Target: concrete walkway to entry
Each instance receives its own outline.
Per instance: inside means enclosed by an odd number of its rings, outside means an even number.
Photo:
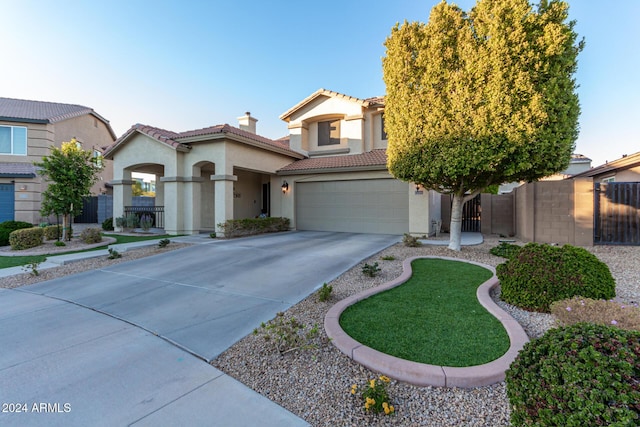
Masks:
[[[226,241],[205,239],[199,236],[179,238],[174,240],[190,239],[194,246],[97,270],[14,289],[0,289],[0,383],[3,403],[16,403],[12,412],[0,413],[0,425],[30,426],[41,425],[154,425],[226,425],[301,426],[307,423],[204,362],[213,359],[264,321],[287,309],[362,260],[399,241],[399,236],[317,232],[292,232]]]

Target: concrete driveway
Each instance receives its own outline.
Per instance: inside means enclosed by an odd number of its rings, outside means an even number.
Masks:
[[[261,425],[265,426],[306,425],[303,421],[200,360],[210,361],[261,323],[274,317],[277,312],[285,310],[363,259],[398,241],[398,236],[316,232],[294,232],[225,241],[184,238],[202,244],[152,257],[12,290],[0,290],[0,395],[0,425]]]

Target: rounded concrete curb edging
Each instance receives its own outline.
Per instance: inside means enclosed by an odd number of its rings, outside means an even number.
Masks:
[[[398,380],[419,386],[430,386],[471,388],[489,385],[505,380],[505,372],[523,347],[529,340],[521,325],[506,312],[493,302],[490,296],[490,290],[499,284],[493,267],[483,264],[456,258],[432,256],[417,256],[406,259],[403,263],[403,273],[397,278],[384,284],[349,297],[332,306],[325,316],[324,325],[327,335],[338,349],[353,360],[376,372]],[[432,365],[405,360],[388,355],[366,346],[353,339],[340,327],[339,320],[341,314],[348,307],[373,295],[400,285],[407,281],[412,276],[411,261],[423,258],[440,259],[471,263],[493,271],[493,277],[478,287],[476,295],[481,305],[502,323],[510,339],[510,348],[503,356],[486,364],[469,367],[452,367]]]

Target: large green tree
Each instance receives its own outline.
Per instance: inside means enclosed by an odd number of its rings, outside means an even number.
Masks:
[[[449,248],[460,251],[462,205],[487,187],[506,182],[535,180],[562,170],[568,166],[578,132],[579,105],[574,77],[577,67],[577,56],[583,45],[574,31],[575,22],[568,20],[568,4],[558,0],[541,0],[536,8],[526,0],[479,0],[469,13],[444,0],[433,8],[427,24],[415,22],[395,26],[385,43],[386,55],[383,59],[383,73],[386,86],[385,125],[388,138],[388,168],[393,176],[453,196]]]
[[[63,240],[72,238],[67,231],[72,217],[78,215],[82,212],[83,198],[91,194],[90,190],[97,179],[97,174],[103,168],[98,160],[91,152],[83,150],[75,138],[68,142],[63,142],[61,148],[51,147],[50,155],[42,158],[42,162],[34,162],[35,166],[39,168],[39,174],[43,176],[49,184],[43,194],[41,209],[41,214],[47,216],[51,214],[62,215],[63,219]]]

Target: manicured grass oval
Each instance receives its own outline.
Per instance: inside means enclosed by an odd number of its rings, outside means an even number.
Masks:
[[[487,363],[500,357],[509,349],[510,341],[502,323],[479,304],[476,295],[477,287],[493,276],[490,270],[468,263],[438,259],[417,259],[412,262],[412,276],[407,282],[394,288],[372,296],[347,308],[340,317],[340,324],[346,333],[361,343],[384,353],[407,360],[440,366],[465,367]]]

